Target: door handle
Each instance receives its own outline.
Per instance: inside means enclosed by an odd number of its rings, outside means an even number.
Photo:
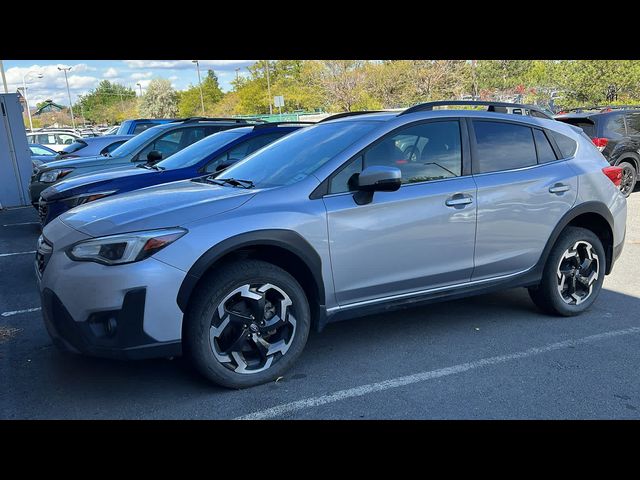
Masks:
[[[463,206],[471,203],[474,201],[470,195],[460,194],[455,194],[447,199],[445,203],[446,206],[453,207]]]
[[[556,183],[556,184],[549,188],[549,192],[552,193],[556,194],[560,194],[570,190],[571,187],[568,185],[560,183]]]

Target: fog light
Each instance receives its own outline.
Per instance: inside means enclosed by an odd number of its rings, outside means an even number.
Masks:
[[[116,332],[117,326],[117,322],[115,318],[113,317],[109,317],[105,322],[105,331],[107,336],[114,336]]]

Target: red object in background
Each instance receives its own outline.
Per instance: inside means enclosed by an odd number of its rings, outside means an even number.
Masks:
[[[592,139],[593,144],[598,148],[598,150],[602,152],[607,145],[609,140],[606,138],[601,137],[597,137]]]
[[[623,169],[618,166],[609,166],[603,168],[602,171],[614,184],[615,186],[619,187],[621,183],[623,174]]]

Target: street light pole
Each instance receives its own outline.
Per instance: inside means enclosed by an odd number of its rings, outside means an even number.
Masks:
[[[239,74],[240,68],[236,68],[235,70],[236,74],[236,82],[240,81],[239,80]]]
[[[269,112],[271,116],[273,114],[272,107],[272,100],[270,87],[270,83],[269,66],[268,60],[265,60],[266,73],[267,85],[268,89],[269,107]]]
[[[67,71],[70,71],[72,67],[63,68],[58,66],[58,70],[64,72],[67,89],[69,101],[69,106],[70,110],[73,129],[75,130],[75,121],[73,112],[71,96],[69,86],[67,74]]]
[[[142,87],[140,83],[135,84],[139,87],[140,95],[141,98],[142,96]]]
[[[26,84],[26,79],[30,74],[35,72],[29,71],[22,77],[23,83],[23,92],[27,109],[30,129],[30,131],[33,131],[32,118],[29,105],[27,89]],[[37,78],[41,78],[44,76],[40,73],[38,73]]]
[[[3,62],[4,61],[0,60],[0,71],[2,78],[4,88],[4,92],[7,93],[8,93],[8,88],[5,74]]]
[[[192,60],[192,62],[196,64],[200,94],[202,113],[203,117],[205,114],[205,110],[204,106],[203,93],[201,79],[199,65],[199,61],[197,60]]]

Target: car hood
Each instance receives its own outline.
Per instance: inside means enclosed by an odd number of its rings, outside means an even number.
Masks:
[[[64,223],[79,231],[94,237],[136,231],[179,226],[209,216],[225,212],[239,207],[261,190],[234,187],[215,185],[187,180],[142,189],[110,197],[77,207],[65,213],[59,217]]]
[[[84,193],[87,187],[92,186],[97,186],[102,182],[106,183],[112,180],[124,177],[129,177],[137,175],[161,173],[155,170],[150,170],[142,168],[135,168],[127,167],[107,170],[102,170],[96,173],[91,173],[61,180],[61,181],[45,189],[42,193],[43,199],[47,201],[54,201],[81,193]]]
[[[69,159],[65,159],[54,161],[49,162],[44,165],[39,171],[51,170],[61,168],[70,168],[79,167],[91,163],[93,164],[106,162],[110,158],[100,155],[96,156],[84,157]]]

